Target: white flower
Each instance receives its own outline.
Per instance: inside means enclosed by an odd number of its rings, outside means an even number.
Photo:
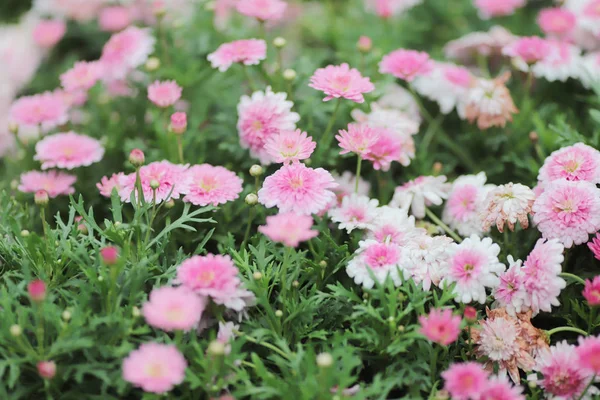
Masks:
[[[532,68],[533,75],[539,78],[544,78],[549,81],[565,81],[569,78],[576,78],[580,76],[581,65],[582,61],[581,56],[581,51],[578,47],[562,42],[548,41],[551,51],[543,60],[537,62]]]
[[[354,119],[360,123],[365,123],[373,127],[384,127],[403,137],[415,135],[419,130],[419,122],[416,121],[407,114],[396,109],[387,108],[383,108],[376,103],[372,103],[371,112],[367,114],[358,109],[354,109],[351,114]]]
[[[497,287],[494,288],[493,293],[495,300],[494,307],[504,307],[509,315],[516,316],[516,314],[526,311],[526,309],[524,305],[527,294],[525,290],[524,281],[525,277],[522,271],[522,260],[514,260],[512,256],[508,256],[509,268],[499,276],[500,281]]]
[[[378,200],[352,193],[354,194],[343,198],[341,206],[332,209],[328,213],[332,221],[339,223],[338,229],[346,229],[348,233],[355,229],[370,229],[373,225],[374,220],[377,215]]]
[[[449,63],[444,63],[436,62],[433,70],[429,75],[417,77],[412,84],[416,91],[423,96],[428,98],[438,103],[440,110],[443,114],[448,114],[456,107],[457,107],[469,89],[472,78],[471,73],[465,68]]]
[[[531,211],[535,198],[534,192],[526,186],[521,184],[513,184],[512,182],[505,185],[501,185],[491,190],[486,197],[483,203],[481,216],[483,221],[483,230],[488,231],[492,225],[496,225],[500,233],[503,232],[505,222],[512,232],[517,221],[521,224],[522,228],[526,229],[529,225],[528,215]]]
[[[431,287],[432,283],[437,286],[446,274],[449,265],[449,261],[453,243],[452,239],[445,236],[436,236],[432,237],[425,234],[422,234],[407,243],[404,249],[406,253],[406,260],[403,265],[406,275],[411,277],[417,284],[422,282],[424,290],[428,291]]]
[[[367,235],[367,238],[375,240],[381,243],[391,242],[402,246],[406,245],[416,238],[426,234],[424,229],[415,227],[415,220],[414,216],[408,216],[406,209],[395,208],[387,206],[384,206],[377,209],[377,215]]]
[[[359,249],[355,252],[355,256],[348,264],[346,269],[347,275],[354,279],[355,283],[360,284],[366,288],[372,288],[376,282],[383,283],[389,276],[397,287],[401,285],[403,276],[400,270],[404,258],[402,249],[397,245],[393,243],[380,243],[373,240],[366,240],[359,243]]]
[[[396,188],[392,201],[390,203],[391,206],[396,206],[407,210],[410,208],[414,216],[421,219],[425,217],[425,210],[426,206],[435,205],[441,205],[444,199],[448,197],[450,185],[446,183],[447,177],[443,176],[421,176]]]
[[[600,82],[600,52],[596,52],[594,53],[589,53],[582,57],[580,67],[579,74],[579,78],[585,87],[589,88],[595,83]]]

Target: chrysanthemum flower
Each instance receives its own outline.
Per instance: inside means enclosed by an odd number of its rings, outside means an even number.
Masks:
[[[140,176],[143,195],[146,202],[152,202],[154,197],[157,203],[171,199],[178,199],[183,192],[185,185],[185,179],[184,172],[188,166],[176,165],[166,161],[158,161],[141,167],[139,172]],[[132,192],[137,200],[138,193],[135,187],[136,179],[136,173],[132,173],[119,178],[118,183],[120,187],[119,192],[122,201],[127,202],[131,202]],[[151,183],[158,183],[158,187],[153,191]]]
[[[180,98],[182,93],[182,89],[175,81],[171,80],[172,81],[156,81],[148,86],[148,99],[153,102],[156,106],[163,108],[168,107],[175,104]]]
[[[498,275],[505,271],[505,266],[497,260],[500,248],[497,244],[493,243],[491,238],[487,238],[482,239],[475,235],[472,235],[456,245],[451,253],[450,264],[444,282],[448,284],[456,283],[454,288],[455,298],[456,302],[468,303],[476,301],[482,304],[486,302],[486,288],[495,288],[499,283]]]
[[[533,219],[544,238],[557,238],[568,248],[588,241],[590,235],[600,230],[600,191],[595,184],[585,181],[576,181],[558,180],[550,183],[546,186],[544,192],[535,202],[533,206],[534,215]]]
[[[348,233],[355,229],[370,229],[374,227],[373,224],[377,214],[377,208],[379,203],[377,199],[371,199],[367,196],[353,194],[343,198],[341,206],[331,209],[328,213],[332,221],[338,223],[338,229],[346,229]]]
[[[438,103],[440,110],[443,114],[449,114],[454,108],[458,106],[469,89],[474,78],[470,71],[464,67],[453,65],[454,64],[434,62],[434,67],[431,73],[427,76],[418,77],[414,80],[413,85],[417,93]]]
[[[596,376],[600,375],[600,336],[590,337],[579,337],[578,342],[579,342],[576,351],[579,358],[580,366],[584,369]]]
[[[262,233],[275,242],[279,242],[289,247],[297,247],[301,242],[309,240],[317,236],[319,232],[310,228],[313,226],[313,217],[306,215],[301,215],[293,213],[281,213],[274,216],[270,216],[266,218],[266,225],[258,227],[258,231]]]
[[[487,195],[483,203],[482,208],[483,231],[488,231],[492,225],[496,225],[500,233],[503,232],[505,223],[512,232],[513,231],[517,220],[523,229],[528,228],[529,224],[528,216],[531,212],[532,207],[535,200],[535,195],[531,189],[524,185],[520,184],[513,184],[512,182],[505,185],[498,186],[490,191]]]
[[[65,21],[58,19],[54,20],[41,20],[34,28],[32,33],[35,43],[43,48],[50,48],[54,46],[62,39],[66,32],[67,26]]]
[[[493,296],[496,302],[494,303],[506,309],[509,314],[513,316],[520,312],[524,311],[527,294],[524,284],[525,277],[522,271],[522,261],[520,260],[515,261],[512,256],[508,256],[509,268],[504,272],[499,275],[500,283],[493,289]]]
[[[113,190],[115,188],[118,194],[119,189],[120,191],[119,179],[126,174],[121,172],[112,174],[110,178],[106,176],[102,177],[100,182],[96,184],[96,186],[102,196],[110,198]]]
[[[387,128],[381,127],[376,127],[378,134],[378,138],[374,144],[370,147],[370,151],[364,156],[364,159],[371,161],[375,170],[380,170],[387,171],[390,169],[392,162],[398,162],[404,166],[409,166],[411,161],[415,156],[415,146],[413,138],[409,135],[399,134]]]
[[[62,195],[68,195],[73,194],[75,190],[72,185],[77,181],[75,176],[66,174],[62,172],[52,170],[46,172],[32,171],[22,174],[18,188],[21,192],[30,193],[35,193],[41,190],[46,191],[49,197],[52,198]]]
[[[357,154],[360,158],[370,153],[372,146],[378,141],[380,130],[373,128],[366,124],[349,124],[347,130],[339,130],[339,135],[335,136],[342,150],[339,154],[346,154],[351,152]]]
[[[536,36],[529,37],[523,37],[516,40],[504,48],[501,52],[505,55],[513,58],[520,62],[530,65],[542,60],[550,53],[550,46],[547,40]]]
[[[385,55],[379,65],[379,72],[385,74],[390,74],[400,79],[410,82],[418,76],[427,75],[433,68],[433,64],[428,54],[426,53],[413,50],[399,49]]]
[[[142,344],[138,349],[131,352],[123,361],[123,379],[142,389],[146,392],[157,393],[164,393],[170,391],[177,385],[183,382],[187,365],[185,358],[179,351],[175,345],[170,345],[150,342]]]
[[[563,37],[567,36],[572,32],[576,25],[577,19],[574,13],[564,8],[558,7],[546,8],[541,10],[537,18],[537,22],[543,32],[547,35],[554,35],[558,37]]]
[[[479,398],[479,400],[526,400],[525,396],[522,393],[523,387],[518,384],[513,385],[507,380],[506,376],[498,375],[490,377],[482,394]]]
[[[450,187],[446,182],[447,178],[443,176],[421,176],[396,188],[391,204],[407,210],[411,209],[413,215],[417,218],[421,219],[425,217],[425,207],[432,205],[441,205],[443,200],[447,198]]]
[[[264,164],[270,163],[273,158],[269,153],[265,147],[266,142],[271,138],[285,131],[295,131],[296,125],[300,118],[299,114],[292,112],[293,102],[286,100],[286,93],[273,93],[270,87],[267,87],[265,92],[258,91],[253,93],[251,97],[246,96],[242,96],[240,102],[237,107],[238,111],[238,120],[237,127],[240,138],[240,143],[243,148],[250,149],[250,153],[252,157],[257,158]]]
[[[462,363],[454,363],[445,371],[441,374],[445,381],[444,389],[448,391],[454,400],[461,400],[478,399],[485,389],[487,383],[488,373],[482,368],[481,364],[474,362],[466,362]]]
[[[152,326],[167,331],[173,331],[175,330],[188,331],[195,328],[199,323],[206,305],[205,299],[197,295],[185,286],[175,287],[164,286],[152,290],[149,296],[149,300],[143,305],[142,312],[147,323]]]
[[[80,61],[75,63],[73,67],[60,76],[61,86],[67,91],[71,92],[81,90],[88,91],[102,76],[103,70],[101,62],[96,61],[88,62],[84,61]]]
[[[399,269],[403,259],[403,253],[401,248],[397,245],[393,243],[380,243],[373,240],[366,240],[359,243],[359,248],[355,253],[354,258],[350,260],[346,268],[346,272],[349,277],[353,278],[356,284],[362,284],[363,287],[368,289],[373,287],[376,281],[382,284],[389,277],[397,287],[402,284],[402,273]]]
[[[277,163],[294,163],[309,158],[316,148],[316,144],[306,132],[296,129],[297,130],[283,131],[271,136],[266,141],[264,147],[265,152]]]
[[[461,176],[454,181],[443,211],[442,217],[443,221],[458,232],[462,236],[469,236],[473,234],[480,235],[484,234],[481,214],[484,202],[488,192],[493,189],[493,185],[486,185],[487,177],[483,171],[476,175],[465,175]]]
[[[477,121],[477,125],[480,129],[484,130],[494,126],[504,127],[508,121],[512,121],[514,114],[519,113],[515,105],[508,89],[505,85],[506,81],[510,78],[510,72],[503,75],[492,80],[480,79],[476,79],[467,93],[465,103],[465,117],[472,123]]]
[[[386,206],[375,209],[376,215],[372,222],[367,235],[367,239],[372,239],[382,243],[387,242],[395,243],[404,247],[408,245],[417,238],[426,234],[426,230],[415,227],[415,220],[414,216],[408,216],[407,210]]]
[[[461,331],[460,327],[462,320],[460,316],[454,316],[451,309],[441,310],[432,309],[427,316],[423,315],[419,316],[419,322],[421,327],[420,332],[422,334],[430,341],[446,346],[456,341]]]
[[[363,77],[357,69],[350,68],[348,64],[344,63],[338,66],[330,65],[324,68],[318,68],[310,79],[309,86],[317,90],[323,91],[327,95],[324,99],[325,102],[335,98],[344,98],[359,103],[364,103],[363,93],[367,93],[372,92],[375,88],[368,77]]]
[[[45,129],[51,129],[68,121],[68,108],[62,98],[55,93],[51,92],[43,92],[45,93],[29,96],[25,96],[18,99],[12,104],[9,113],[9,119],[16,124],[30,126],[41,126]]]
[[[417,284],[422,283],[423,290],[429,291],[432,284],[438,287],[442,279],[446,276],[449,265],[449,261],[453,248],[452,244],[453,240],[446,236],[441,235],[435,236],[429,236],[420,228],[416,228],[404,235],[407,239],[403,248],[405,252],[405,260],[403,264],[405,272],[405,276],[409,276]]]
[[[593,280],[589,280],[589,279],[585,281],[585,286],[582,294],[587,301],[590,306],[600,306],[600,276],[596,276]]]
[[[479,16],[483,19],[487,19],[495,17],[511,15],[515,12],[515,10],[522,7],[526,5],[526,0],[475,0],[474,4],[478,10]]]
[[[587,181],[596,184],[600,184],[600,152],[594,148],[582,143],[577,143],[574,145],[564,147],[551,153],[545,160],[543,166],[539,169],[538,180],[542,184],[561,179],[565,179],[569,181]]]
[[[185,195],[182,201],[191,203],[198,206],[205,206],[211,204],[215,206],[235,200],[239,197],[239,193],[243,190],[242,186],[243,180],[231,171],[221,166],[214,166],[206,164],[192,166],[184,172],[183,181],[180,185],[179,191]]]
[[[283,166],[273,174],[267,177],[258,193],[259,202],[269,208],[277,206],[281,212],[294,212],[300,214],[315,214],[326,208],[330,202],[336,198],[332,191],[337,185],[329,172],[321,168],[314,169],[307,167],[301,163],[297,163]]]
[[[447,58],[457,60],[464,64],[473,64],[479,56],[490,57],[495,57],[501,54],[502,49],[516,39],[514,35],[504,28],[500,26],[494,26],[487,32],[473,32],[469,33],[464,36],[452,41],[448,42],[444,48],[444,52]]]
[[[98,23],[101,29],[101,30],[109,32],[117,32],[125,28],[130,25],[132,17],[130,9],[124,6],[116,5],[102,8],[101,12],[98,16]]]
[[[541,60],[533,65],[532,70],[534,77],[543,78],[549,81],[565,81],[570,78],[578,79],[581,74],[581,66],[582,62],[581,53],[581,49],[567,42],[550,40],[548,42],[549,50],[548,54]]]
[[[287,7],[287,2],[280,0],[244,0],[242,1],[238,1],[236,6],[238,12],[244,15],[255,18],[261,21],[274,21],[279,20],[282,18]]]
[[[214,52],[208,55],[207,59],[210,61],[213,68],[217,68],[222,72],[226,72],[233,63],[242,63],[245,65],[254,65],[259,64],[260,61],[266,59],[267,48],[266,41],[259,39],[244,39],[223,44]]]
[[[580,1],[571,1],[574,7],[580,7],[580,12],[578,15],[578,25],[582,28],[586,30],[596,37],[596,38],[600,36],[600,26],[598,23],[600,20],[600,0],[585,0]]]
[[[55,134],[44,138],[35,145],[36,152],[34,159],[40,161],[42,169],[57,168],[71,169],[83,166],[88,166],[101,160],[104,154],[104,149],[99,141],[88,136],[78,134],[73,132]]]
[[[145,63],[149,55],[154,51],[155,39],[147,28],[140,28],[131,26],[124,30],[111,36],[107,43],[104,45],[100,61],[104,69],[104,78],[110,81],[115,80],[124,79],[130,71]]]

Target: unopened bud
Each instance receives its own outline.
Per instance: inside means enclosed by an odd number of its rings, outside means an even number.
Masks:
[[[449,400],[450,398],[450,396],[448,392],[444,390],[439,390],[435,395],[434,399],[437,400]]]
[[[224,354],[225,354],[225,345],[221,342],[217,340],[213,340],[209,345],[207,349],[207,353],[210,355],[215,356],[220,356]]]
[[[316,360],[318,366],[322,368],[328,368],[332,366],[334,361],[332,355],[329,353],[321,353],[317,355]]]
[[[41,361],[37,363],[37,367],[38,373],[42,378],[47,379],[51,379],[55,376],[56,372],[56,366],[55,362],[51,361]]]
[[[142,150],[138,149],[133,149],[130,153],[129,157],[129,161],[135,168],[140,167],[144,164],[145,160],[145,156]]]
[[[21,232],[21,236],[24,237],[28,237],[30,234],[31,233],[27,230],[22,230]]]
[[[132,309],[132,316],[136,318],[140,316],[141,315],[141,311],[140,310],[138,307],[134,306]]]
[[[169,199],[165,204],[165,208],[168,209],[170,209],[174,207],[175,205],[175,201],[173,199]]]
[[[155,71],[159,68],[161,64],[159,59],[156,57],[149,57],[145,64],[145,69],[149,72]]]
[[[161,183],[157,180],[153,179],[150,181],[150,185],[151,189],[155,190],[159,188],[160,184]]]
[[[16,324],[12,325],[11,325],[9,329],[10,333],[13,337],[17,337],[21,335],[22,333],[22,329],[20,325]]]
[[[49,203],[49,198],[48,193],[44,190],[39,190],[35,193],[34,198],[35,204],[39,205],[40,206],[45,206]]]
[[[470,306],[466,306],[464,310],[464,317],[467,322],[472,323],[477,321],[477,311],[474,307]]]
[[[187,127],[187,116],[185,112],[177,112],[171,115],[170,129],[172,133],[178,134],[182,134],[186,131]]]
[[[294,287],[298,287],[299,285],[299,281],[295,280],[292,282],[292,286]]]
[[[103,282],[104,281],[104,277],[100,275],[99,277],[98,275],[98,280],[99,282]]]
[[[358,50],[364,53],[365,53],[369,52],[372,48],[372,39],[366,36],[360,36],[359,41],[358,39],[357,46]]]
[[[297,75],[296,71],[292,69],[287,69],[283,71],[283,75],[284,79],[288,81],[292,81],[296,79]]]
[[[253,277],[255,280],[259,280],[262,279],[263,275],[261,272],[257,271],[253,273]]]
[[[35,302],[39,303],[45,300],[46,294],[46,286],[45,282],[39,279],[37,279],[27,284],[27,289],[30,299]]]
[[[110,266],[114,265],[118,262],[119,256],[119,252],[117,248],[113,246],[106,246],[100,250],[100,255],[102,262],[106,265]]]
[[[443,167],[443,164],[440,162],[435,162],[433,165],[432,169],[434,174],[438,174],[442,171]]]
[[[388,321],[389,323],[393,323],[395,320],[396,319],[392,316],[390,316],[389,318],[388,316]]]
[[[400,332],[404,332],[405,330],[405,326],[403,325],[399,325],[398,324],[397,329]]]
[[[17,135],[19,130],[19,126],[17,123],[13,122],[9,122],[8,127],[9,132],[16,135],[16,133]]]
[[[273,41],[273,45],[278,48],[281,48],[285,46],[286,44],[287,43],[285,38],[281,37],[276,37]]]
[[[256,194],[252,193],[249,193],[245,198],[246,205],[247,204],[252,206],[257,204],[258,202],[258,197]]]
[[[68,310],[64,310],[61,315],[62,319],[65,321],[69,321],[71,319],[72,315],[72,313]]]
[[[264,171],[263,167],[261,165],[255,164],[250,168],[249,172],[251,176],[256,177],[263,175]]]
[[[326,261],[324,260],[323,260],[319,262],[319,266],[322,268],[327,268],[328,265]]]
[[[539,135],[535,131],[531,131],[529,134],[529,138],[531,142],[536,143],[537,143],[539,139]]]
[[[283,316],[283,312],[280,310],[276,310],[275,312],[275,316],[279,318],[281,318]]]
[[[10,182],[10,186],[12,190],[14,190],[18,189],[19,183],[17,180],[13,180]]]

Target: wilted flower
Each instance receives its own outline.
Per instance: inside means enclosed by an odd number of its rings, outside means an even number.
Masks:
[[[486,57],[492,57],[499,56],[503,48],[517,38],[514,35],[504,28],[500,26],[494,26],[487,32],[471,32],[458,39],[448,42],[444,48],[444,52],[447,58],[457,60],[465,64],[470,64],[476,61],[481,56]]]
[[[441,205],[443,200],[447,198],[450,187],[446,182],[447,178],[443,176],[421,176],[396,188],[391,204],[406,210],[410,209],[415,217],[421,219],[425,217],[425,210],[427,206],[436,205]]]
[[[519,113],[505,84],[510,77],[510,72],[503,75],[492,80],[481,79],[476,79],[467,93],[465,104],[465,117],[472,123],[477,121],[477,126],[483,130],[495,126],[504,127],[508,121],[512,121],[514,113]]]
[[[532,207],[535,200],[535,195],[531,189],[524,185],[520,184],[513,184],[512,182],[505,185],[498,186],[490,191],[484,201],[482,214],[483,226],[483,231],[488,231],[491,225],[496,225],[500,233],[503,232],[505,223],[511,231],[513,231],[517,220],[523,229],[528,228],[529,224],[528,216],[531,212]]]

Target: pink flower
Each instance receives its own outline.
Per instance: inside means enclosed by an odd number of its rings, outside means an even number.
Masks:
[[[130,71],[145,63],[148,57],[154,50],[155,39],[151,35],[148,29],[131,26],[126,29],[113,35],[104,46],[100,60],[104,67],[105,78],[110,81],[124,79]]]
[[[569,181],[587,181],[596,184],[600,184],[600,152],[594,148],[582,143],[577,143],[575,145],[564,147],[554,152],[547,157],[539,171],[538,180],[540,183],[545,184],[558,179],[565,179]]]
[[[183,192],[185,185],[184,172],[188,166],[176,165],[166,161],[160,161],[151,163],[141,167],[139,171],[143,195],[146,202],[152,202],[154,196],[151,184],[157,184],[156,193],[156,202],[158,203],[171,199],[178,199]],[[132,173],[118,178],[118,183],[120,187],[119,192],[122,201],[126,202],[130,202],[132,193],[137,200],[138,193],[135,187],[136,179],[136,173]]]
[[[107,246],[102,248],[99,252],[99,254],[103,264],[109,266],[113,266],[117,264],[119,260],[119,251],[116,247],[112,246]]]
[[[600,306],[600,276],[596,276],[593,280],[586,280],[584,289],[582,293],[584,297],[587,301],[590,306]]]
[[[362,52],[369,52],[372,48],[372,40],[370,37],[366,36],[360,36],[358,41],[357,44],[357,48]]]
[[[548,35],[565,36],[570,34],[576,25],[576,16],[570,11],[563,8],[556,7],[554,8],[546,8],[541,10],[537,19],[538,24],[544,33]]]
[[[371,146],[370,150],[363,158],[372,162],[375,170],[389,171],[392,162],[397,162],[404,166],[409,166],[411,161],[415,156],[415,145],[412,136],[402,133],[395,132],[391,129],[383,127],[377,127],[378,135],[377,141]]]
[[[596,376],[600,375],[600,336],[592,337],[578,337],[579,344],[576,350],[577,354],[579,357],[580,367],[588,371]]]
[[[46,137],[37,143],[35,148],[36,152],[34,159],[40,161],[42,169],[57,168],[71,169],[83,166],[88,166],[101,160],[104,154],[104,149],[98,140],[85,135],[80,135],[71,131],[72,132],[54,134]]]
[[[301,160],[308,159],[316,148],[316,144],[308,134],[298,129],[297,130],[283,131],[269,137],[266,141],[264,147],[265,152],[277,163],[295,163]]]
[[[544,238],[557,238],[568,248],[588,241],[590,235],[600,230],[600,191],[595,184],[585,181],[578,181],[558,180],[550,183],[546,186],[544,192],[536,200],[533,206],[533,219]]]
[[[499,275],[500,283],[493,289],[493,296],[499,306],[505,308],[508,313],[513,316],[521,312],[526,308],[524,305],[527,295],[524,284],[525,276],[522,270],[522,261],[520,260],[514,261],[511,255],[507,257],[510,264],[509,269]]]
[[[330,65],[324,68],[318,68],[310,79],[309,86],[317,90],[323,91],[327,95],[324,99],[325,102],[335,98],[344,98],[359,103],[364,103],[363,93],[367,93],[372,92],[375,88],[368,77],[363,77],[358,70],[349,67],[347,62],[338,66]]]
[[[600,260],[600,232],[598,232],[595,237],[592,238],[587,244],[588,248],[592,251],[593,254],[596,259]]]
[[[101,30],[109,32],[117,32],[127,27],[131,22],[131,17],[130,12],[128,8],[123,6],[110,6],[102,9],[98,17],[98,21]]]
[[[41,361],[36,364],[36,365],[38,373],[42,378],[47,379],[51,379],[55,376],[56,372],[56,363],[52,361]]]
[[[45,48],[50,48],[55,46],[62,38],[66,32],[66,23],[61,20],[41,20],[36,26],[33,31],[33,37],[35,41],[40,47]]]
[[[250,149],[251,156],[260,160],[262,164],[267,164],[273,161],[273,156],[269,154],[265,146],[266,142],[272,137],[274,137],[284,131],[294,131],[300,118],[299,114],[291,111],[293,104],[291,101],[286,101],[286,93],[273,93],[270,87],[267,87],[265,92],[258,91],[253,93],[251,97],[246,96],[242,96],[237,108],[239,117],[237,127],[240,138],[240,145],[244,148]]]
[[[237,11],[243,15],[255,18],[264,21],[275,21],[281,19],[287,7],[287,3],[281,0],[242,0],[237,3]]]
[[[391,205],[399,207],[407,211],[410,209],[415,217],[421,219],[425,217],[427,206],[436,205],[441,205],[443,200],[447,198],[450,187],[446,182],[447,178],[443,176],[420,176],[397,187],[392,200]]]
[[[399,49],[384,56],[379,65],[379,72],[390,74],[400,79],[410,82],[416,77],[426,75],[433,69],[433,64],[428,54],[426,53],[413,50]]]
[[[482,235],[484,231],[481,215],[482,210],[487,193],[493,188],[493,185],[486,185],[487,177],[483,171],[476,175],[464,175],[459,177],[454,181],[443,211],[442,217],[443,221],[453,229],[457,230],[460,235],[465,236],[469,236],[473,234]]]
[[[340,130],[336,138],[342,150],[339,154],[345,154],[351,152],[356,153],[359,157],[363,157],[371,152],[372,146],[376,143],[379,138],[380,131],[365,124],[349,124],[347,130]]]
[[[418,4],[422,3],[423,0],[365,0],[367,10],[371,11],[377,14],[379,17],[387,19],[396,15],[399,15],[404,12]]]
[[[205,299],[197,295],[185,286],[175,287],[164,286],[159,288],[153,289],[149,296],[149,301],[143,304],[142,312],[147,323],[152,326],[167,331],[172,331],[176,330],[189,331],[198,325],[205,307]]]
[[[341,204],[328,212],[332,221],[339,223],[338,229],[346,229],[348,233],[355,229],[371,229],[375,228],[374,223],[378,213],[378,208],[379,201],[376,199],[371,199],[367,196],[364,196],[353,193],[343,198]]]
[[[523,37],[516,40],[504,48],[503,49],[503,54],[524,62],[527,64],[533,64],[544,59],[550,52],[550,46],[547,40],[536,36],[530,37]]]
[[[102,66],[99,62],[95,61],[92,62],[80,61],[75,63],[72,68],[61,75],[60,78],[62,87],[67,91],[71,92],[81,90],[89,90],[101,77],[103,71]]]
[[[307,167],[301,163],[283,165],[279,170],[265,179],[263,186],[258,193],[259,202],[269,208],[277,206],[280,212],[292,212],[309,215],[318,213],[327,207],[336,197],[332,191],[337,185],[329,172],[321,168],[314,169]]]
[[[518,385],[512,385],[505,376],[492,376],[489,380],[486,386],[478,400],[526,400],[525,396],[522,394],[523,388]]]
[[[454,363],[445,371],[441,374],[445,381],[444,389],[448,391],[452,397],[452,399],[459,400],[478,399],[483,393],[487,384],[488,373],[482,368],[481,364],[474,362],[465,362],[463,363]]]
[[[424,335],[430,341],[446,346],[456,341],[461,331],[460,326],[462,321],[460,316],[454,316],[451,309],[441,310],[432,309],[428,316],[421,315],[419,318],[419,322],[421,326],[420,333]]]
[[[68,109],[62,98],[56,94],[51,92],[43,92],[45,93],[29,96],[25,96],[18,99],[13,103],[10,109],[10,120],[15,123],[22,125],[36,126],[41,125],[46,129],[51,129],[68,121]]]
[[[188,202],[200,206],[205,206],[211,204],[215,206],[237,199],[242,189],[242,179],[237,176],[232,172],[221,166],[214,166],[207,164],[191,166],[184,174],[184,182],[180,188],[180,192],[186,195],[183,199],[184,202]]]
[[[493,57],[501,54],[501,49],[513,41],[517,38],[502,26],[494,26],[487,32],[471,32],[462,37],[448,42],[444,48],[444,52],[447,58],[458,60],[465,64],[471,64],[475,62],[478,56]]]
[[[125,175],[123,172],[112,174],[110,178],[106,176],[102,177],[101,182],[97,183],[96,186],[102,196],[110,198],[112,193],[112,189],[116,189],[117,193],[120,189],[119,183],[119,179]]]
[[[162,108],[168,107],[175,104],[180,98],[182,93],[182,89],[176,82],[171,80],[172,81],[156,81],[152,84],[148,86],[148,99],[158,106]]]
[[[21,174],[21,181],[18,188],[21,192],[30,193],[34,193],[40,190],[45,190],[51,199],[60,195],[66,195],[73,194],[75,190],[72,185],[75,183],[77,177],[53,170],[46,172],[32,171]]]
[[[494,17],[505,16],[513,14],[515,10],[522,7],[526,5],[526,0],[475,0],[474,3],[475,7],[477,7],[480,17],[484,19],[488,19]]]
[[[313,225],[313,220],[311,216],[292,213],[281,213],[274,216],[270,216],[266,218],[267,224],[258,228],[258,231],[262,233],[275,242],[279,242],[289,247],[297,247],[301,242],[309,240],[318,235],[318,231],[310,229]]]
[[[355,253],[354,258],[348,262],[346,269],[348,276],[352,278],[356,284],[361,284],[364,288],[371,289],[375,284],[375,282],[382,284],[390,277],[395,286],[400,286],[403,278],[403,273],[399,270],[404,258],[402,249],[396,243],[380,243],[373,240],[366,240],[359,243],[359,248]]]
[[[31,300],[38,303],[44,301],[46,297],[46,293],[47,289],[45,282],[37,278],[36,280],[29,282],[27,286],[27,291],[29,296]]]
[[[222,72],[226,71],[234,63],[242,63],[245,65],[254,65],[259,64],[260,61],[266,59],[267,46],[265,40],[255,39],[245,39],[223,44],[214,52],[208,55],[207,59],[210,61],[213,68],[217,68]]]
[[[141,345],[138,349],[131,352],[123,361],[123,380],[129,382],[147,392],[156,393],[164,393],[172,390],[174,386],[182,383],[185,377],[185,371],[187,367],[187,363],[184,357],[179,351],[175,345],[171,345],[149,342]]]
[[[187,128],[187,114],[184,112],[176,112],[171,115],[170,122],[170,128],[173,133],[178,134],[183,134]]]

